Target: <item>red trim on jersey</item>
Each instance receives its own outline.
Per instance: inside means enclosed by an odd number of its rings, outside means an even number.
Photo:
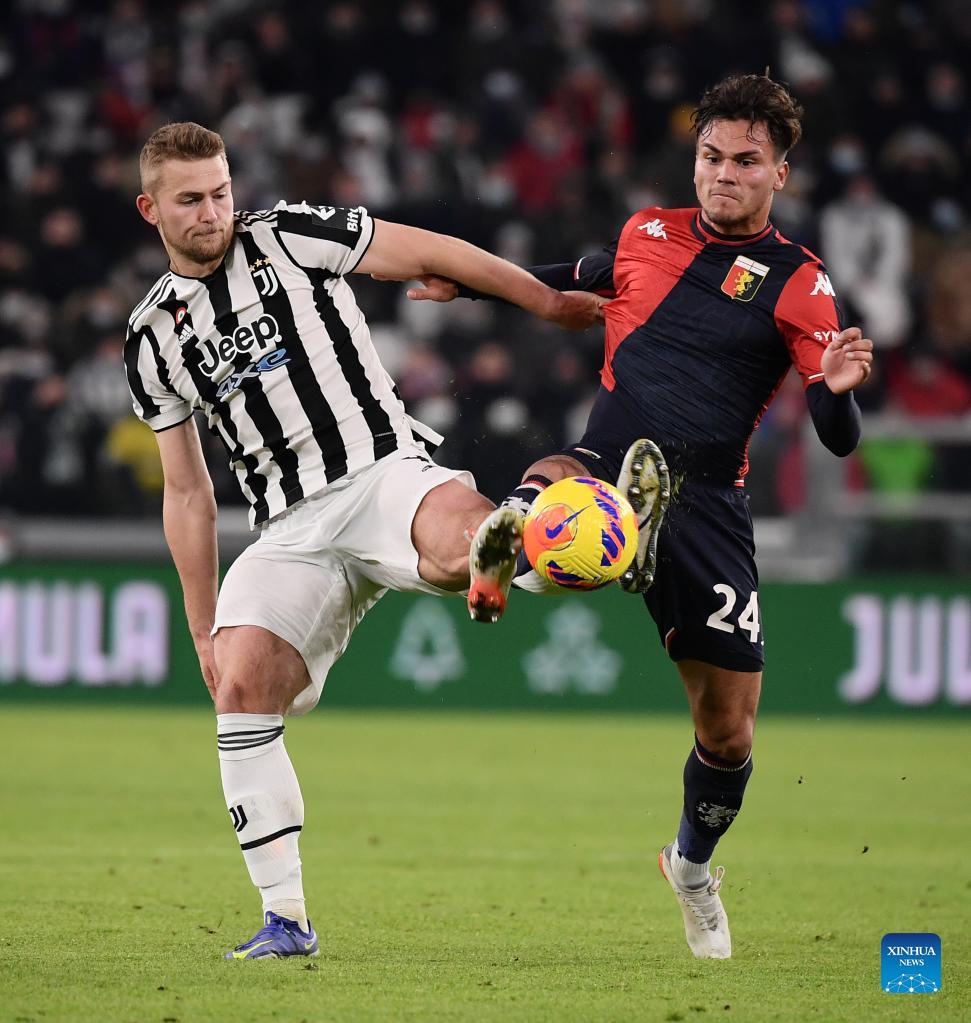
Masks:
[[[821,361],[824,350],[840,331],[839,314],[831,283],[822,264],[814,256],[793,273],[782,290],[774,311],[776,325],[788,348],[793,364],[802,377],[804,388],[822,377]]]
[[[758,241],[767,236],[774,230],[773,225],[769,222],[763,230],[752,235],[740,236],[729,236],[718,232],[704,221],[701,210],[696,212],[692,227],[693,233],[704,241],[730,246],[742,246],[751,244]]]
[[[653,207],[638,211],[626,223],[621,233],[614,262],[614,279],[617,297],[604,307],[606,324],[605,337],[605,360],[601,375],[603,386],[612,391],[615,385],[612,363],[615,352],[621,343],[649,319],[682,277],[685,270],[704,246],[704,240],[697,238],[692,230],[692,221],[697,212],[692,209],[669,210]],[[664,236],[652,235],[638,228],[651,220],[660,220]]]
[[[755,420],[745,445],[742,464],[739,471],[739,477],[733,486],[742,488],[750,467],[748,455],[751,442],[754,433],[782,385],[788,373],[788,367],[778,380],[763,404]]]

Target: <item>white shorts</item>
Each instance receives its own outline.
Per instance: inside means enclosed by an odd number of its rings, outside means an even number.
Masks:
[[[388,589],[455,596],[424,581],[418,574],[418,554],[411,540],[411,526],[421,500],[432,488],[454,479],[474,489],[472,474],[438,466],[418,446],[397,451],[352,475],[339,480],[272,519],[263,529],[259,538],[236,559],[225,576],[218,597],[213,635],[224,626],[259,625],[290,643],[304,658],[311,682],[291,704],[288,713],[296,715],[310,711],[318,701],[329,670],[344,651],[356,625]]]

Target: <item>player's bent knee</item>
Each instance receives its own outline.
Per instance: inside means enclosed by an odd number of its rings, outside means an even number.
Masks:
[[[744,760],[752,750],[754,734],[754,721],[738,721],[721,723],[714,722],[706,726],[700,723],[697,728],[698,736],[705,748],[718,757],[727,761],[735,762]]]
[[[412,542],[419,556],[418,571],[423,580],[440,588],[460,592],[469,586],[468,559],[471,538],[482,521],[495,507],[493,503],[476,491],[453,480],[428,492],[419,507],[412,524]]]
[[[218,683],[215,701],[216,714],[239,713],[282,713],[279,702],[268,698],[268,694],[261,692],[251,681],[222,677]]]
[[[713,752],[726,761],[737,762],[745,760],[752,751],[752,733],[748,732],[747,736],[735,736],[732,740],[719,744]]]
[[[263,627],[245,625],[220,629],[215,638],[215,651],[218,678],[215,701],[216,713],[283,713],[309,682],[307,668],[300,653],[288,642]]]

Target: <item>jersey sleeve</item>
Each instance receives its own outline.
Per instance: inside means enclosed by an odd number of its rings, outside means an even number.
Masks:
[[[549,287],[559,291],[581,290],[614,297],[613,268],[618,243],[616,239],[599,253],[581,258],[574,263],[561,263],[530,266],[524,269]],[[456,281],[458,297],[471,299],[504,300],[474,290]]]
[[[573,267],[573,288],[580,290],[612,295],[615,293],[614,274],[614,265],[619,239],[615,238],[613,242],[603,248],[599,253],[579,259]]]
[[[310,205],[306,202],[291,204],[282,201],[274,207],[280,239],[293,259],[301,266],[322,269],[339,276],[351,273],[366,253],[373,237],[374,222],[363,206],[348,208]]]
[[[558,291],[580,290],[613,296],[614,292],[613,275],[613,265],[617,244],[615,240],[611,246],[605,247],[601,252],[594,255],[582,257],[574,263],[547,264],[526,267],[527,271],[546,285]]]
[[[776,325],[789,350],[792,362],[802,377],[804,388],[823,378],[821,367],[822,354],[826,347],[841,330],[841,314],[833,287],[824,266],[817,260],[811,258],[794,272],[784,287],[775,308]]]
[[[175,392],[168,380],[164,365],[158,355],[158,347],[151,329],[147,326],[137,330],[130,326],[124,348],[124,358],[128,383],[136,416],[157,432],[170,428],[188,419],[192,412],[191,404]]]

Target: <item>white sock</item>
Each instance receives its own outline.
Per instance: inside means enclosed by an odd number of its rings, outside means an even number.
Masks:
[[[695,863],[683,857],[675,841],[672,848],[671,863],[678,884],[685,888],[700,888],[706,886],[710,880],[710,861],[701,864]]]
[[[217,740],[223,789],[230,814],[252,882],[260,890],[264,909],[296,921],[303,930],[308,930],[297,839],[304,823],[304,806],[297,778],[283,742],[283,716],[264,714],[217,714]]]

